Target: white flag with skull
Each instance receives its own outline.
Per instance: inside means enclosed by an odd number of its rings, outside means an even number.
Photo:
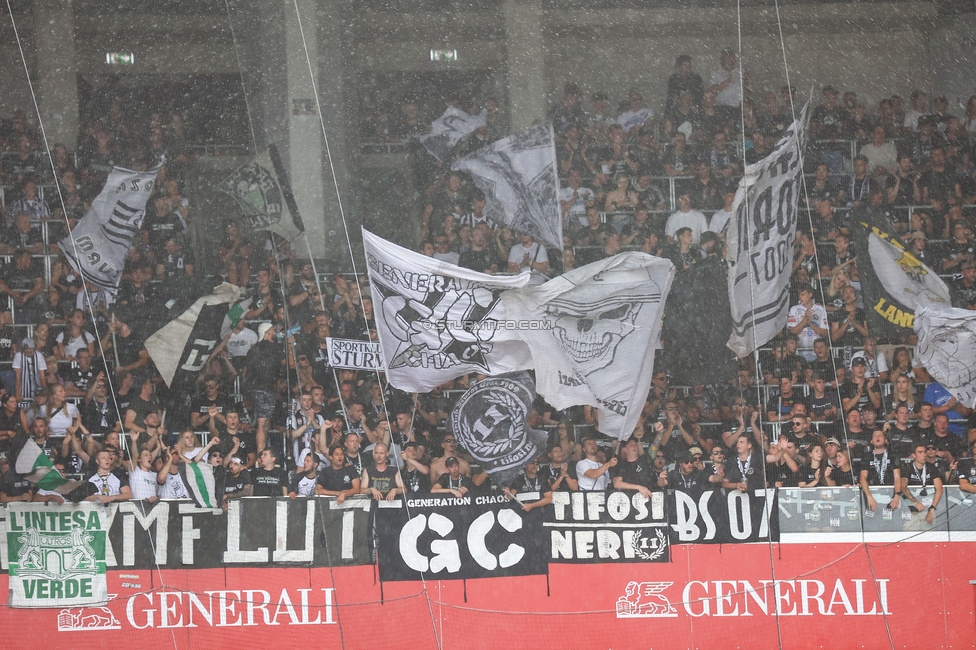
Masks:
[[[540,286],[526,287],[530,275],[494,276],[478,273],[411,252],[364,231],[364,240],[378,332],[390,382],[402,390],[420,393],[466,373],[494,375],[534,368],[538,392],[557,409],[579,404],[597,407],[600,432],[622,438],[630,436],[636,423],[650,384],[663,307],[675,271],[669,261],[640,253],[625,253],[573,270]]]
[[[921,306],[915,313],[913,326],[919,338],[915,348],[916,360],[920,361],[927,371],[966,408],[973,408],[976,404],[976,312],[934,304]]]

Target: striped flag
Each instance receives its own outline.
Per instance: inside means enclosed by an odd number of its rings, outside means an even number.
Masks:
[[[220,494],[217,489],[214,469],[208,462],[184,462],[179,465],[179,473],[189,494],[195,503],[201,508],[220,509],[221,505]]]
[[[59,241],[59,248],[68,259],[74,270],[99,287],[114,295],[118,290],[125,259],[134,237],[140,230],[147,202],[151,198],[160,166],[146,171],[136,171],[115,167],[109,175],[105,185],[85,215],[68,235]]]
[[[15,470],[17,474],[28,475],[27,480],[34,484],[35,489],[55,491],[61,494],[67,494],[83,484],[79,481],[70,481],[57,469],[53,465],[52,461],[32,439],[28,439],[18,456],[15,463]]]

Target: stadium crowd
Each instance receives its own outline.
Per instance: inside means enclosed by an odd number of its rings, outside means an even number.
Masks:
[[[597,431],[595,412],[587,406],[558,411],[538,399],[527,424],[550,431],[550,445],[509,486],[494,485],[444,425],[455,399],[479,377],[464,377],[419,396],[396,390],[375,373],[335,368],[328,361],[326,337],[376,340],[368,281],[341,272],[318,278],[311,262],[298,259],[290,244],[266,233],[249,233],[229,214],[219,247],[220,277],[203,276],[188,238],[197,215],[180,181],[195,163],[178,114],[135,125],[115,101],[106,115],[87,119],[75,150],[56,144],[49,153],[21,110],[2,126],[3,226],[0,289],[9,299],[0,313],[0,502],[189,498],[178,471],[180,463],[207,462],[220,469],[225,500],[246,496],[371,495],[379,500],[414,491],[545,493],[557,490],[744,490],[762,487],[863,486],[868,507],[877,508],[868,485],[892,485],[896,499],[906,485],[957,484],[976,493],[976,412],[961,405],[912,358],[912,336],[890,341],[871,331],[864,307],[849,221],[863,210],[889,217],[919,257],[949,281],[955,306],[976,309],[976,243],[974,239],[976,95],[954,116],[945,97],[884,97],[873,111],[828,84],[811,114],[808,174],[793,264],[793,305],[783,334],[753,358],[744,358],[726,384],[675,386],[660,359],[633,437],[618,444]],[[594,93],[587,111],[579,88],[570,82],[549,113],[557,138],[565,248],[549,251],[530,237],[492,223],[470,178],[411,146],[424,254],[478,271],[555,274],[628,249],[672,259],[679,274],[722,258],[735,188],[745,166],[762,158],[789,126],[797,100],[793,88],[755,92],[729,49],[706,81],[694,71],[691,56],[678,56],[660,115],[632,88],[614,111],[608,94]],[[83,216],[114,165],[149,170],[166,157],[114,301],[76,275],[58,249],[60,239]],[[167,389],[145,347],[146,337],[223,279],[246,289],[251,301],[214,350],[191,391]],[[68,495],[38,488],[12,468],[28,437],[67,475],[84,483]],[[395,120],[384,133],[414,138],[424,132],[414,102],[404,102],[402,124]],[[489,142],[491,123],[457,146],[458,157]],[[906,492],[907,506],[924,507]]]

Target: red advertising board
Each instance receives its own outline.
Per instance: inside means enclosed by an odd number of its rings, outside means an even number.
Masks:
[[[7,606],[8,575],[0,575],[0,648],[214,648],[266,644],[356,648],[650,648],[824,647],[837,648],[959,648],[976,646],[973,587],[976,543],[906,543],[885,545],[833,544],[758,544],[673,546],[670,564],[550,565],[548,576],[447,581],[380,583],[374,566],[326,568],[251,568],[110,571],[108,592],[114,596],[106,608],[17,609]]]

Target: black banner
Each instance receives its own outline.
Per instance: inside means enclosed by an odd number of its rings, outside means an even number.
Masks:
[[[377,548],[381,581],[420,580],[422,575],[428,579],[458,579],[546,574],[548,569],[542,523],[544,515],[541,508],[524,513],[518,503],[501,496],[466,496],[458,498],[448,493],[410,495],[405,504],[399,501],[378,508],[376,516]]]
[[[775,489],[765,489],[750,493],[733,490],[724,495],[722,491],[706,491],[700,494],[673,491],[669,511],[672,533],[671,541],[675,544],[700,543],[737,543],[767,541],[779,541],[779,532]]]
[[[106,546],[106,564],[109,569],[188,568],[213,568],[237,565],[268,567],[273,566],[296,566],[319,567],[369,564],[369,512],[376,505],[367,497],[351,497],[338,507],[332,497],[296,498],[251,497],[230,501],[226,513],[200,508],[190,501],[133,501],[107,504],[104,512],[109,525]],[[6,509],[0,509],[0,529],[6,530]]]
[[[190,334],[184,345],[176,371],[170,384],[171,389],[182,390],[191,389],[199,373],[207,362],[217,344],[221,339],[221,326],[230,306],[227,302],[213,305],[206,305],[202,307]]]
[[[550,563],[638,563],[670,561],[670,547],[665,509],[665,496],[663,492],[653,492],[650,499],[635,491],[609,491],[605,492],[553,492],[553,518],[545,523]]]

